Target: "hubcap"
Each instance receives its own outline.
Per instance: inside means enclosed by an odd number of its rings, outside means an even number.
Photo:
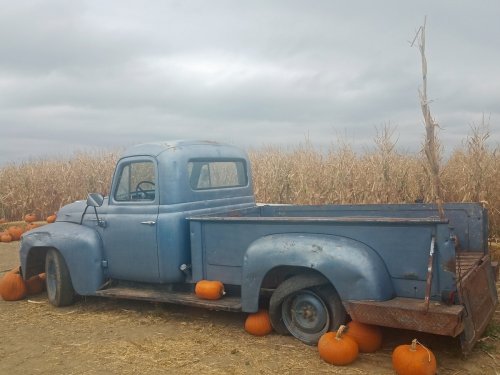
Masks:
[[[330,322],[329,312],[324,303],[318,295],[311,291],[307,290],[303,290],[287,297],[282,304],[282,317],[285,325],[292,335],[304,341],[313,341],[317,340],[318,336],[322,334],[328,330]]]

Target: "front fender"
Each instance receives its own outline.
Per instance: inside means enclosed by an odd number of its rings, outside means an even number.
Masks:
[[[329,235],[293,233],[295,234],[277,234],[264,237],[252,243],[247,250],[244,258],[242,280],[242,310],[252,312],[258,310],[258,303],[260,287],[266,274],[276,267],[283,266],[289,266],[313,269],[321,273],[334,285],[342,300],[387,300],[394,296],[393,286],[387,269],[382,259],[374,250],[363,243],[344,237]]]
[[[93,229],[82,225],[65,222],[57,222],[52,224],[47,225],[31,230],[23,235],[20,250],[20,259],[24,277],[27,278],[33,275],[36,270],[34,266],[35,260],[44,259],[45,254],[41,255],[49,248],[55,248],[61,253],[67,265],[75,291],[79,294],[84,295],[93,294],[104,283],[104,276],[102,267],[103,253],[103,248],[101,239],[98,233]]]

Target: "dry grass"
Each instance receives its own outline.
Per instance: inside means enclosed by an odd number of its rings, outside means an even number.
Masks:
[[[269,146],[249,151],[253,167],[254,186],[257,202],[309,204],[409,203],[419,200],[426,202],[434,201],[425,159],[422,155],[401,152],[397,149],[393,128],[387,126],[378,130],[373,147],[363,152],[355,152],[349,143],[334,144],[325,152],[320,152],[308,141],[290,148]],[[10,164],[0,169],[0,216],[12,220],[20,220],[26,213],[34,212],[42,218],[56,211],[63,205],[72,201],[85,198],[88,192],[108,193],[114,167],[119,152],[76,153],[72,158],[53,160],[42,160]],[[483,120],[480,124],[472,126],[470,136],[443,163],[441,171],[444,198],[446,202],[482,201],[489,209],[490,230],[491,238],[495,241],[500,240],[500,156],[497,148],[488,147],[489,127]]]
[[[21,220],[25,214],[33,212],[43,219],[56,211],[62,206],[73,201],[86,198],[87,192],[99,192],[106,194],[110,185],[115,162],[118,156],[118,152],[77,153],[73,157],[65,159],[41,160],[10,164],[0,169],[0,216],[12,220]]]

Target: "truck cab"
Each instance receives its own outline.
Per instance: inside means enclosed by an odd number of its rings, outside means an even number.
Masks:
[[[97,212],[101,223],[96,228],[103,241],[104,255],[107,261],[107,277],[115,279],[155,283],[176,283],[185,281],[186,274],[179,269],[181,264],[190,264],[189,238],[189,227],[185,217],[196,214],[208,214],[253,206],[254,202],[251,177],[246,155],[240,150],[234,147],[210,142],[184,142],[141,145],[130,148],[117,163],[109,196]],[[88,215],[84,220],[85,225],[94,226],[95,217]]]

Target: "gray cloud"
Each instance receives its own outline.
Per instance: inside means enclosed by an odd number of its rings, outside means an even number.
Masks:
[[[500,37],[500,26],[495,18],[500,10],[498,2],[458,3],[453,1],[408,3],[394,2],[290,1],[235,3],[231,1],[150,1],[143,3],[128,1],[38,1],[3,4],[0,14],[0,164],[32,157],[65,154],[72,151],[97,147],[118,147],[151,140],[179,138],[208,138],[256,147],[265,144],[294,144],[308,138],[322,148],[343,134],[359,149],[371,144],[375,126],[390,122],[398,127],[400,147],[418,151],[423,130],[417,90],[420,84],[420,64],[418,50],[408,45],[416,29],[428,15],[427,54],[429,65],[429,94],[434,115],[444,129],[440,134],[445,149],[450,150],[461,142],[473,122],[479,122],[483,112],[492,119],[492,143],[500,140],[496,126],[500,113],[500,51],[496,46]]]

